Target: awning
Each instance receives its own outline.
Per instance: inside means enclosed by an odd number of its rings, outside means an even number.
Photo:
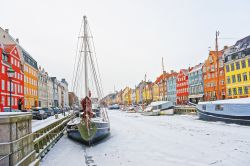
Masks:
[[[201,98],[205,95],[203,94],[199,94],[195,95],[189,95],[189,98]]]

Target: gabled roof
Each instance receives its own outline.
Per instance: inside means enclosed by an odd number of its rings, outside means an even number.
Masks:
[[[11,54],[17,58],[20,59],[21,57],[20,58],[20,53],[15,44],[5,44],[3,45],[5,53],[10,54]]]
[[[193,67],[192,68],[189,72],[190,73],[195,72],[202,69],[202,67],[204,64],[205,63],[201,63]]]
[[[167,79],[168,78],[170,74],[168,73],[164,73],[166,74],[162,74],[158,77],[157,78],[155,82],[156,83],[160,83],[163,79]]]
[[[250,47],[250,35],[242,39],[238,40],[234,46],[237,50],[247,49],[245,48]]]
[[[188,71],[190,70],[186,69],[180,69],[180,72],[178,74],[182,73],[181,72],[186,75],[188,75]]]

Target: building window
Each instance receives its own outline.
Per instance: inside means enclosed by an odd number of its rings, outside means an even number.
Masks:
[[[235,88],[233,88],[233,95],[237,95],[237,89]]]
[[[237,81],[240,82],[241,82],[241,74],[237,74]]]
[[[2,90],[5,90],[5,82],[6,81],[2,80]]]
[[[5,107],[5,96],[2,96],[2,103]]]
[[[238,62],[236,62],[236,70],[240,69],[240,63]]]
[[[244,93],[247,94],[248,94],[248,87],[246,85],[244,88]]]
[[[230,70],[229,65],[226,65],[226,72],[230,72]]]
[[[242,74],[243,78],[243,81],[247,81],[247,73],[246,72]]]
[[[238,90],[239,95],[242,95],[242,87],[239,87]]]
[[[242,68],[246,68],[246,64],[245,60],[242,60],[241,62]]]
[[[235,83],[236,82],[236,78],[235,75],[232,75],[232,83]]]
[[[234,71],[235,67],[234,69],[234,63],[232,63],[231,66],[231,71]]]
[[[231,89],[228,89],[228,96],[231,96],[232,94],[232,93]]]
[[[5,68],[6,67],[2,66],[2,71],[3,75],[5,72]]]
[[[8,58],[6,53],[2,52],[2,60],[7,61],[8,61]]]

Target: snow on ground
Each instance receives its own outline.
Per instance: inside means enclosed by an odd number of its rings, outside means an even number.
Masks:
[[[65,117],[64,116],[63,114],[58,114],[58,119],[55,118],[55,116],[51,116],[46,119],[42,120],[32,120],[32,132],[34,132],[44,127],[57,121]],[[66,117],[68,114],[68,112],[66,112],[65,115]]]
[[[250,160],[250,127],[231,124],[227,124],[220,122],[209,122],[198,120],[197,116],[185,115],[163,116],[143,116],[137,113],[126,113],[110,109],[109,114],[111,122],[111,136],[104,141],[92,147],[87,147],[71,140],[65,135],[44,158],[41,163],[42,166],[52,166],[56,165],[71,166],[85,166],[85,156],[92,157],[96,166],[116,166],[120,165],[129,166],[153,166],[151,165],[164,166],[168,165],[175,166],[183,165],[188,166],[204,166],[209,165],[224,166],[245,166],[249,164]]]

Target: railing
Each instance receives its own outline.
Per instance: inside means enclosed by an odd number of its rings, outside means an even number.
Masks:
[[[68,122],[74,117],[73,114],[71,114],[53,123],[34,132],[33,133],[34,150],[36,151],[36,159],[41,160],[39,159],[45,156],[45,155],[55,144],[63,135],[64,130],[67,123]]]

